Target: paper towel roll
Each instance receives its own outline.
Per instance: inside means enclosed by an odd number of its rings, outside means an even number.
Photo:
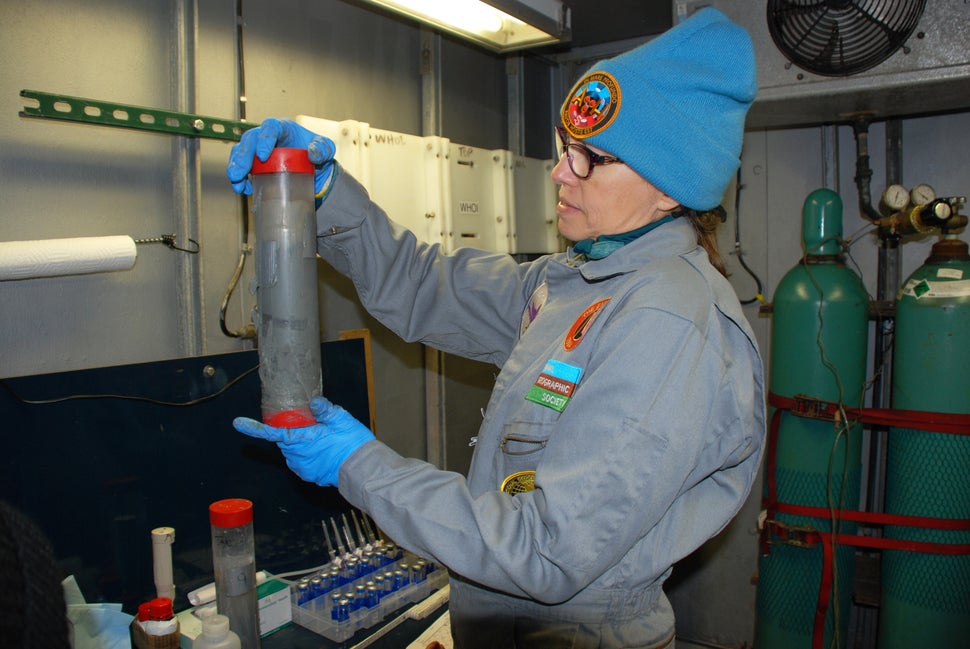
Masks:
[[[137,254],[135,241],[129,235],[96,237],[0,242],[0,280],[13,280],[125,270],[133,267]]]

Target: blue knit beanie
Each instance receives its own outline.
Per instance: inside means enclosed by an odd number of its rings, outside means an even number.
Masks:
[[[561,109],[562,124],[572,136],[616,156],[644,178],[689,209],[708,210],[720,204],[727,185],[738,168],[746,113],[757,92],[753,45],[747,32],[714,8],[705,8],[666,32],[639,47],[593,65],[571,91]]]

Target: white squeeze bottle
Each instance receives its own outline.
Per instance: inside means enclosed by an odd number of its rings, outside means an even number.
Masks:
[[[241,649],[241,642],[239,636],[229,628],[229,617],[221,614],[213,614],[202,621],[202,633],[193,641],[192,649]]]

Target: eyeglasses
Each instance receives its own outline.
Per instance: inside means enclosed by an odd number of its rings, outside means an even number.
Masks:
[[[587,179],[591,176],[594,166],[616,163],[622,163],[621,159],[615,156],[597,154],[584,144],[576,142],[570,142],[564,128],[556,125],[556,131],[562,143],[560,158],[566,156],[569,167],[574,175],[581,179]]]

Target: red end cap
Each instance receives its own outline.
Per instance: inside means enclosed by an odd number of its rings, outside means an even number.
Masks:
[[[305,408],[301,409],[293,409],[279,412],[264,416],[264,424],[278,428],[294,428],[310,426],[317,423],[309,410]]]
[[[151,603],[149,602],[144,602],[139,605],[137,613],[137,619],[140,621],[146,621],[150,619]]]
[[[171,599],[164,597],[156,598],[149,602],[149,614],[151,620],[168,620],[174,617],[172,601]]]
[[[209,508],[210,516],[210,523],[214,526],[222,528],[230,528],[237,527],[251,523],[253,520],[253,503],[245,499],[225,499],[212,503]]]
[[[315,173],[314,165],[310,162],[307,150],[295,148],[274,148],[266,162],[260,161],[258,157],[253,157],[252,174],[263,174],[284,172],[301,173]]]

